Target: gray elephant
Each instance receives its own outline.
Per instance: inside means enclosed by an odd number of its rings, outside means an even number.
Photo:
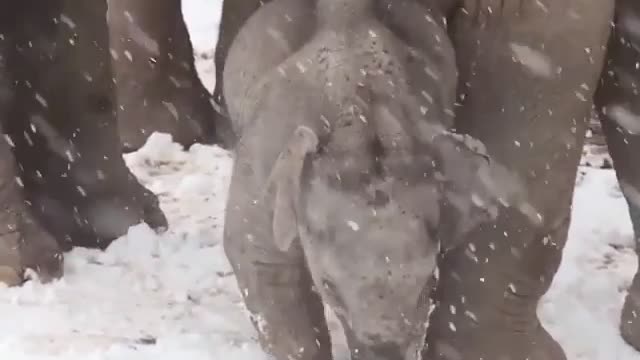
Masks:
[[[607,64],[595,96],[595,100],[614,165],[620,186],[628,204],[636,240],[636,253],[640,254],[640,193],[640,166],[638,166],[638,155],[640,151],[640,98],[636,89],[640,81],[640,73],[637,65],[640,61],[640,33],[638,33],[637,25],[640,18],[640,3],[630,0],[618,0],[616,4],[616,25],[608,45],[608,53]],[[640,284],[640,272],[636,272],[625,302],[621,318],[621,332],[624,339],[636,349],[640,351]]]
[[[264,349],[279,359],[330,359],[331,349],[322,303],[329,303],[342,321],[353,359],[400,359],[416,357],[422,349],[438,255],[441,250],[455,249],[466,233],[507,209],[528,219],[530,226],[543,225],[529,204],[524,186],[512,172],[489,160],[480,144],[451,132],[457,80],[452,43],[448,39],[441,10],[408,0],[275,0],[260,8],[242,27],[229,50],[225,71],[224,96],[234,131],[239,134],[226,214],[224,246]]]
[[[390,30],[403,40],[414,39],[424,54],[438,53],[429,40],[451,41],[456,54],[443,61],[456,62],[459,73],[454,125],[457,132],[467,134],[485,144],[491,163],[502,165],[523,180],[538,223],[521,206],[501,208],[496,217],[457,234],[438,257],[439,280],[432,296],[434,303],[423,353],[424,359],[565,359],[564,352],[539,323],[535,309],[557,270],[567,236],[574,183],[587,123],[594,101],[600,111],[611,152],[638,234],[637,166],[633,163],[637,124],[635,76],[638,7],[629,0],[592,2],[569,0],[457,1],[453,0],[371,1],[377,9],[366,13],[372,21],[394,24],[389,13],[405,6],[421,7],[435,19],[434,8],[445,16],[447,37],[435,26],[420,34],[408,14]],[[349,281],[353,291],[367,289],[367,277],[375,277],[385,266],[371,266],[364,280],[358,262],[375,263],[375,233],[360,245],[357,252],[339,240],[331,244],[338,250],[327,255],[326,240],[318,241],[319,225],[331,225],[327,213],[348,222],[354,201],[348,196],[315,195],[317,159],[335,154],[349,158],[350,152],[367,139],[363,134],[343,135],[341,153],[327,150],[320,135],[320,156],[313,146],[284,152],[298,161],[284,161],[296,175],[282,186],[302,193],[301,200],[288,196],[263,199],[257,189],[265,185],[278,156],[304,117],[330,107],[318,89],[315,102],[307,99],[309,89],[300,90],[300,73],[317,73],[319,67],[332,74],[340,74],[352,64],[336,54],[334,62],[324,60],[316,46],[318,29],[331,25],[337,34],[345,29],[338,26],[355,9],[346,7],[330,20],[308,12],[326,1],[308,1],[306,11],[283,0],[270,1],[284,8],[267,16],[269,10],[255,11],[263,1],[225,2],[217,60],[219,70],[230,44],[249,42],[241,32],[261,35],[254,45],[261,58],[235,57],[233,48],[224,69],[224,95],[234,127],[240,136],[229,202],[225,245],[249,309],[263,318],[254,320],[266,349],[280,358],[328,359],[328,339],[322,317],[321,298],[340,309],[358,309],[352,298],[380,306],[370,311],[372,334],[357,330],[362,323],[346,321],[356,348],[365,351],[364,355],[353,354],[353,358],[402,358],[404,348],[398,345],[403,333],[395,327],[396,341],[384,341],[376,327],[390,324],[375,317],[386,315],[386,286],[378,286],[382,299],[367,291],[341,298]],[[636,275],[622,315],[622,333],[633,346],[640,346],[640,321],[636,320],[640,284]],[[291,217],[298,224],[298,232],[277,232],[283,224],[277,221],[278,202],[291,205]],[[303,57],[289,70],[291,58],[282,54],[315,49],[318,55],[310,61]],[[369,184],[349,177],[336,182],[345,188],[364,190]],[[402,312],[416,294],[398,284],[398,291],[407,295],[397,303]],[[262,135],[253,134],[262,123],[275,115],[282,124],[261,128]],[[438,224],[438,230],[460,227],[450,215]],[[331,81],[332,92],[350,80],[346,79]],[[359,231],[368,234],[370,224],[360,218]],[[352,67],[348,77],[357,79],[363,67]],[[247,77],[257,81],[256,89],[242,86]],[[320,276],[323,266],[335,268],[328,278]],[[297,235],[298,240],[281,249],[278,244]],[[433,210],[434,204],[424,200],[420,211]],[[263,94],[282,98],[280,113],[272,107],[279,101]],[[326,79],[311,78],[306,84],[326,84]],[[327,238],[349,238],[336,230]],[[373,51],[368,54],[384,64],[384,57]],[[363,103],[372,107],[374,98],[363,96]],[[278,74],[287,85],[273,85]],[[416,282],[417,289],[429,289],[426,283]],[[351,21],[347,29],[354,30],[359,22]],[[310,198],[326,207],[318,210]],[[335,6],[347,6],[344,1],[334,1]],[[330,200],[340,205],[328,210]],[[417,236],[408,230],[402,238]],[[441,240],[451,241],[450,231]],[[445,90],[449,84],[443,80],[440,84]],[[612,33],[610,22],[618,24]]]
[[[536,311],[540,299],[547,290],[559,265],[570,222],[570,208],[577,169],[594,92],[598,86],[606,56],[606,48],[614,7],[613,0],[594,3],[567,0],[563,1],[507,1],[497,8],[494,3],[468,1],[449,13],[451,37],[455,45],[461,79],[458,90],[460,104],[456,113],[456,129],[482,141],[496,160],[525,179],[532,205],[539,213],[544,225],[533,228],[526,218],[507,209],[495,221],[483,224],[469,233],[466,246],[455,249],[443,255],[440,262],[441,277],[435,296],[437,305],[431,317],[424,356],[428,359],[485,358],[502,359],[564,359],[563,351],[539,323]]]
[[[165,228],[168,222],[159,207],[156,196],[142,186],[127,168],[122,158],[114,107],[115,99],[108,43],[105,1],[86,1],[56,0],[44,2],[28,0],[8,4],[0,17],[0,58],[1,63],[0,112],[5,140],[0,148],[0,191],[4,206],[0,220],[5,231],[0,235],[0,282],[15,286],[22,281],[25,268],[34,269],[45,282],[62,275],[62,251],[72,246],[105,247],[114,239],[126,232],[129,226],[142,221],[157,229]]]
[[[196,72],[193,51],[181,10],[181,0],[163,0],[150,2],[146,0],[107,0],[111,51],[116,81],[117,104],[119,132],[125,152],[136,150],[142,146],[151,133],[158,131],[172,134],[175,141],[187,147],[196,142],[205,143],[215,143],[227,148],[231,147],[232,134],[223,127],[229,122],[220,120],[221,115],[214,110],[212,97],[202,84]]]

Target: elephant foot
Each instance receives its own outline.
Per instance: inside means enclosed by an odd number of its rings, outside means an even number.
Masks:
[[[22,274],[24,277],[24,271],[31,270],[35,272],[41,282],[46,283],[63,276],[63,254],[61,248],[53,235],[42,226],[25,206],[24,211],[19,221],[18,230],[21,236],[19,249],[22,257]]]
[[[622,310],[620,324],[620,330],[622,338],[631,346],[640,352],[640,274],[636,273],[636,274],[626,296],[624,305]]]
[[[164,132],[172,135],[174,141],[186,147],[190,146],[195,143],[216,144],[215,124],[218,116],[211,103],[211,97],[204,87],[199,91],[195,89],[180,88],[175,90],[176,94],[162,98],[146,98],[129,106],[125,105],[120,109],[118,116],[119,131],[122,147],[124,153],[132,152],[141,148],[153,132]]]
[[[22,283],[23,279],[18,270],[12,267],[8,266],[0,266],[0,284],[10,287],[18,286]]]
[[[18,286],[24,282],[26,271],[30,270],[36,273],[41,282],[46,283],[61,277],[63,273],[63,254],[54,237],[39,224],[32,216],[24,204],[17,204],[17,209],[5,209],[0,218],[0,226],[8,231],[0,235],[0,283],[9,286]]]
[[[25,200],[23,187],[19,186],[15,159],[6,142],[1,142],[0,147],[0,283],[10,286],[20,285],[24,281],[27,270],[34,271],[42,282],[48,282],[63,275],[63,254],[56,240],[34,216]]]
[[[132,188],[130,198],[133,203],[137,203],[139,206],[138,216],[140,221],[144,222],[157,232],[161,233],[167,230],[168,226],[168,221],[160,206],[159,200],[156,194],[155,194],[140,183],[135,176],[129,170],[128,174],[129,182]]]
[[[55,237],[63,250],[68,251],[74,246],[105,249],[116,239],[126,234],[131,226],[144,222],[158,233],[164,232],[168,226],[168,222],[164,213],[161,209],[156,195],[139,183],[130,172],[127,184],[119,186],[115,184],[106,189],[93,193],[89,191],[83,197],[70,199],[57,196],[60,192],[54,189],[42,188],[31,196],[31,204],[35,213],[45,226]]]
[[[437,304],[430,318],[424,360],[488,359],[531,360],[567,360],[563,349],[543,327],[537,315],[537,308],[546,283],[539,287],[521,277],[515,276],[502,277],[501,273],[485,271],[456,272],[452,267],[443,273],[439,286]],[[470,276],[477,273],[481,274],[479,281]],[[501,269],[508,269],[507,263]],[[509,274],[515,273],[515,268]]]
[[[540,325],[537,336],[533,338],[534,342],[530,342],[533,344],[532,355],[529,359],[533,360],[536,359],[565,360],[567,359],[564,351],[558,342]]]
[[[542,326],[538,324],[535,329],[524,333],[520,333],[510,330],[489,326],[475,327],[475,329],[467,329],[459,332],[452,321],[445,329],[441,327],[429,327],[430,334],[427,341],[427,346],[423,353],[423,359],[428,360],[492,359],[527,360],[567,360],[561,347]]]

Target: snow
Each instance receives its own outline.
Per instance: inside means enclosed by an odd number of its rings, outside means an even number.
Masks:
[[[541,319],[550,332],[561,344],[567,353],[569,359],[640,359],[640,355],[625,343],[620,336],[618,329],[620,312],[626,292],[636,268],[637,262],[633,246],[633,238],[628,212],[613,171],[581,167],[574,200],[571,227],[561,266],[554,280],[552,287],[543,299],[539,312]]]
[[[170,231],[158,236],[145,225],[136,226],[104,252],[77,248],[66,256],[65,278],[46,286],[34,280],[21,288],[0,289],[0,359],[23,360],[87,360],[100,359],[153,360],[204,359],[257,360],[267,359],[258,346],[221,244],[225,200],[232,163],[230,154],[216,147],[195,145],[185,152],[165,134],[154,134],[140,151],[125,156],[127,163],[144,184],[160,196],[161,204],[170,221]],[[621,360],[640,359],[640,355],[624,343],[617,330],[623,298],[636,267],[631,227],[626,207],[612,170],[581,167],[574,200],[572,228],[561,267],[539,310],[542,321],[560,342],[571,360]],[[220,9],[218,0],[182,0],[197,53],[213,54]],[[209,56],[200,56],[197,61],[201,77],[210,90],[215,82],[213,60]],[[583,161],[594,164],[603,155],[590,150]],[[348,358],[343,341],[337,341],[336,351],[341,359]],[[333,318],[329,326],[336,331],[340,328]]]

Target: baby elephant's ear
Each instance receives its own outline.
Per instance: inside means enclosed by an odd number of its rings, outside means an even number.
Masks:
[[[271,173],[268,186],[275,186],[275,195],[272,228],[275,244],[282,251],[287,251],[298,236],[298,219],[297,208],[301,187],[301,179],[306,156],[311,153],[315,152],[319,142],[316,133],[308,127],[300,126],[294,132],[285,149],[279,156]]]

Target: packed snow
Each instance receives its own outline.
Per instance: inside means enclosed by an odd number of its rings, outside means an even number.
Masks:
[[[96,359],[213,360],[261,360],[267,358],[260,349],[240,298],[233,275],[222,248],[222,230],[225,200],[232,162],[230,154],[216,147],[195,145],[186,151],[172,141],[167,134],[154,134],[140,151],[125,156],[127,163],[144,184],[159,195],[162,207],[170,220],[170,231],[158,236],[144,224],[136,226],[104,252],[77,248],[66,256],[65,278],[46,286],[34,280],[21,288],[0,288],[0,359],[23,360],[87,360]],[[640,359],[640,355],[624,343],[618,332],[619,313],[625,293],[636,267],[631,228],[626,207],[613,171],[595,166],[581,166],[576,188],[570,237],[560,270],[539,309],[539,314],[545,325],[560,342],[571,360],[623,360]],[[204,83],[210,90],[215,82],[212,54],[215,44],[220,11],[220,0],[183,0],[184,13],[198,55],[197,65]],[[584,164],[596,165],[603,160],[602,151],[588,151],[583,160]],[[335,351],[340,359],[348,358],[343,342],[338,341]],[[332,320],[331,329],[340,330],[336,322]]]

